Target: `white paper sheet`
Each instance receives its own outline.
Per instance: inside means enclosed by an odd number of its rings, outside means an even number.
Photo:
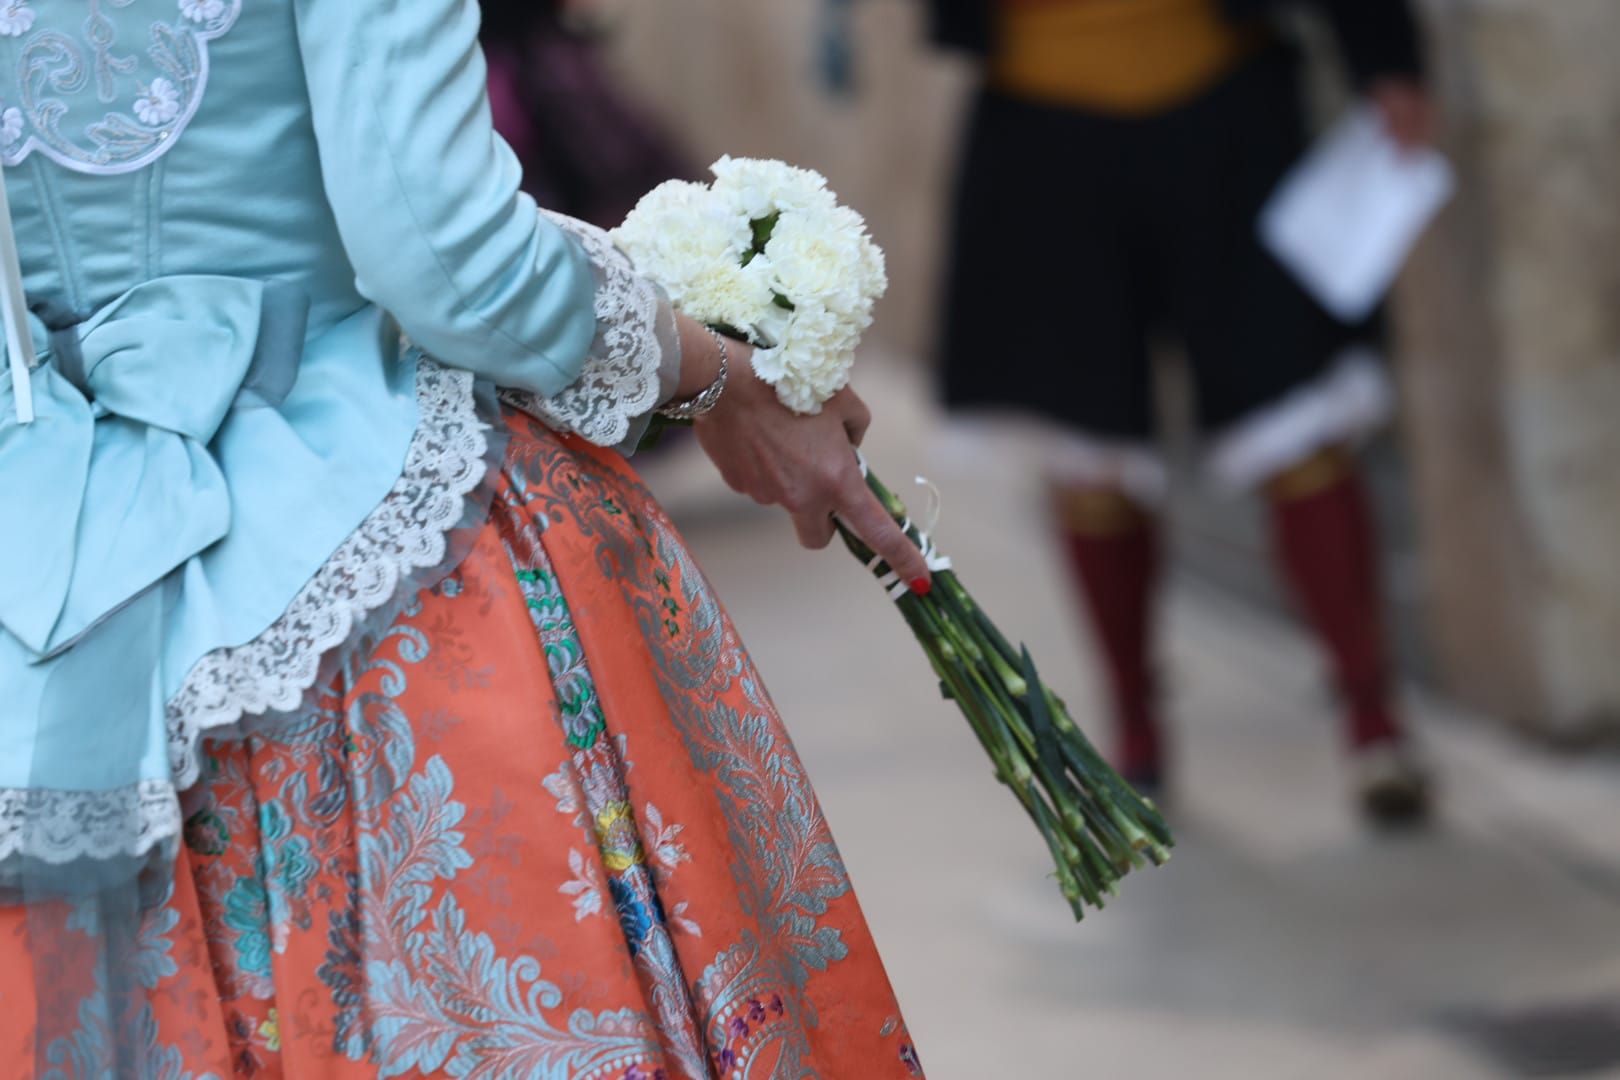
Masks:
[[[1258,225],[1262,241],[1331,313],[1350,323],[1368,316],[1389,289],[1416,240],[1454,191],[1454,173],[1445,158],[1435,150],[1404,151],[1394,142],[1373,106],[1356,107],[1324,136],[1285,178],[1262,211]]]

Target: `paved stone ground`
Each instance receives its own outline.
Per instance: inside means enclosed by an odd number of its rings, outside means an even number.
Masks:
[[[1372,836],[1348,813],[1329,706],[1310,647],[1284,622],[1197,581],[1177,579],[1166,612],[1166,656],[1181,757],[1173,819],[1181,841],[1171,865],[1130,878],[1115,906],[1074,925],[1047,874],[1044,845],[998,784],[964,722],[942,700],[905,626],[846,554],[800,552],[785,520],[733,499],[679,457],[647,466],[747,638],[815,779],[934,1080],[1022,1078],[1457,1078],[1529,1076],[1620,1076],[1620,764],[1611,757],[1557,758],[1414,690],[1407,697],[1443,775],[1444,812],[1434,828],[1411,836]],[[1010,633],[1036,643],[1044,674],[1084,716],[1097,717],[1095,687],[1057,560],[1037,522],[1038,494],[1015,454],[939,455],[913,386],[880,370],[871,390],[882,423],[870,456],[891,483],[924,469],[947,493],[941,536],[969,584]]]

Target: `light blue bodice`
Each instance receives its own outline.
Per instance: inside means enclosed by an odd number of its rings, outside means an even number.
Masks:
[[[519,194],[516,160],[490,129],[473,0],[5,0],[0,3],[0,146],[39,364],[29,379],[35,420],[20,423],[16,387],[0,365],[0,878],[19,851],[48,861],[118,850],[111,838],[138,818],[149,834],[172,825],[151,807],[190,779],[189,738],[247,712],[288,707],[313,677],[314,658],[410,569],[443,557],[442,538],[485,468],[471,373],[537,397],[558,394],[577,379],[599,329],[592,308],[600,273],[582,249]],[[71,834],[53,835],[51,815],[6,819],[8,804],[101,792]],[[336,558],[346,578],[312,598],[312,579]],[[266,673],[288,655],[297,672]]]

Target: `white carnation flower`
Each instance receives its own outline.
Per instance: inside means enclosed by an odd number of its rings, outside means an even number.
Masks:
[[[752,243],[752,234],[747,222],[740,220],[705,185],[673,180],[661,185],[643,197],[621,226],[610,234],[619,246],[634,258],[644,252],[650,255],[669,250],[682,250],[739,260]]]
[[[839,358],[828,356],[818,362],[800,367],[789,366],[785,376],[775,386],[778,398],[785,406],[801,414],[814,415],[819,413],[823,404],[849,384],[852,368],[852,358]]]
[[[871,300],[879,299],[886,293],[889,282],[886,270],[886,259],[883,251],[868,235],[863,233],[861,241],[861,258],[859,267],[862,293]]]
[[[849,321],[836,312],[820,304],[806,303],[796,308],[783,341],[796,350],[813,351],[819,353],[843,348],[858,334],[853,333]]]
[[[787,375],[786,354],[785,346],[778,346],[769,348],[756,348],[752,355],[752,366],[757,375],[768,384],[777,385]]]
[[[752,327],[756,336],[756,342],[767,347],[779,345],[787,338],[794,312],[776,305],[773,294],[773,303],[763,311]]]
[[[674,220],[700,213],[715,200],[706,185],[685,181],[668,181],[652,189],[641,198],[622,224],[610,233],[617,240],[629,237],[639,237],[649,232],[661,231]]]
[[[728,327],[749,334],[767,311],[774,306],[774,296],[767,268],[752,265],[744,267],[733,261],[711,261],[686,280],[683,296],[679,303],[688,316],[706,324]]]
[[[797,210],[827,210],[836,206],[836,198],[828,188],[826,179],[819,173],[776,161],[724,156],[710,168],[716,178],[713,190],[740,214],[750,221],[766,218],[777,212]]]
[[[682,306],[695,281],[719,267],[736,268],[753,241],[749,224],[734,213],[704,185],[674,181],[659,186],[642,199],[623,224],[610,234],[614,242],[631,258],[641,272],[664,286],[677,306]]]
[[[651,191],[611,236],[642,273],[665,288],[676,308],[696,320],[741,331],[757,343],[752,365],[789,409],[812,414],[849,382],[855,351],[872,318],[873,303],[888,288],[884,260],[859,213],[839,206],[821,174],[777,162],[726,157],[714,164],[714,186],[675,181]],[[763,252],[755,252],[754,221],[777,218]]]
[[[778,347],[755,352],[754,368],[762,380],[772,384],[783,404],[798,413],[817,414],[822,404],[848,384],[860,332],[851,321],[821,306],[811,304],[794,311]]]
[[[886,288],[886,280],[879,261],[875,265],[870,251],[875,248],[866,235],[864,221],[856,212],[836,207],[832,211],[783,214],[764,250],[775,268],[779,290],[795,304],[818,303],[842,313],[853,314],[870,307],[870,302]]]
[[[849,232],[842,222],[828,214],[783,214],[765,245],[765,253],[776,273],[776,288],[794,304],[819,303],[844,312],[853,310],[862,297],[862,254],[860,250],[860,233]]]
[[[818,415],[824,404],[824,400],[819,397],[810,386],[791,375],[775,385],[778,400],[793,412],[803,415]]]
[[[864,218],[852,209],[840,207],[833,212],[831,226],[842,235],[848,236],[857,254],[852,269],[860,295],[868,302],[879,298],[887,292],[888,281],[883,253],[867,232]]]

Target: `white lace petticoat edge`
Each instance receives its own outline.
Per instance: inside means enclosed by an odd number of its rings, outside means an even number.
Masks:
[[[487,474],[488,428],[477,411],[472,373],[442,367],[418,352],[416,388],[420,416],[398,481],[352,534],[309,580],[278,619],[252,642],[207,653],[193,668],[166,708],[166,724],[172,780],[150,780],[102,791],[82,791],[0,788],[0,866],[17,857],[57,865],[81,858],[140,857],[178,835],[181,826],[178,794],[199,776],[198,743],[204,735],[224,733],[248,716],[295,709],[315,684],[327,654],[345,645],[364,624],[364,617],[390,602],[414,573],[440,565],[446,559],[449,533],[463,522],[466,501]]]

